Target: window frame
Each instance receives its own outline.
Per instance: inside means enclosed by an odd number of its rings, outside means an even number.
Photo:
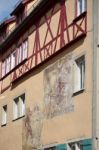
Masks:
[[[7,57],[4,57],[6,58],[2,60],[1,65],[1,79],[4,78],[13,70],[23,62],[28,59],[28,39],[25,39],[20,45],[16,47],[16,49],[11,52]],[[7,58],[10,57],[10,69],[11,70],[7,71],[7,64],[6,66],[7,62]],[[27,42],[26,49],[26,55],[25,53],[23,57],[23,46],[24,42]],[[12,66],[12,56],[14,52],[15,54],[15,64],[13,68]],[[18,49],[20,46],[21,48],[20,55],[20,59],[19,61],[19,56],[18,52],[19,54]],[[3,67],[3,63],[5,63],[4,70]]]
[[[78,3],[79,0],[75,0],[75,17],[77,17],[81,15],[82,14],[87,11],[87,0],[84,0],[85,2],[85,8],[84,6],[80,8],[83,8],[83,10],[78,13],[78,5],[79,1]],[[81,1],[82,1],[82,0],[81,0]]]
[[[21,44],[17,47],[17,51],[16,54],[17,52],[16,59],[16,63],[17,61],[16,66],[20,64],[22,61],[23,48],[23,45]]]
[[[26,94],[24,93],[19,96],[13,99],[13,121],[19,120],[18,119],[23,118],[25,116],[25,112],[26,112]],[[24,99],[22,99],[23,96],[24,96]],[[22,105],[23,102],[23,105]],[[15,106],[15,105],[17,105]],[[17,107],[15,108],[15,107]],[[21,98],[21,99],[20,98]],[[23,107],[24,106],[24,107]],[[16,112],[15,112],[16,111]],[[17,114],[16,113],[17,113]]]
[[[82,146],[80,142],[81,141],[76,141],[78,142],[68,143],[68,147],[69,146],[71,150],[74,149],[75,149],[76,145],[79,149],[80,147],[80,150],[82,150]]]
[[[11,70],[13,70],[16,66],[16,59],[17,53],[16,49],[12,51],[10,55],[11,59]],[[15,64],[12,68],[12,63],[13,65],[12,60],[12,55],[15,54]],[[14,58],[14,57],[13,56],[13,58]]]
[[[8,55],[5,60],[6,61],[5,68],[5,74],[8,74],[11,70],[11,55]],[[9,63],[7,61],[9,57],[10,62],[9,60]],[[6,67],[8,67],[8,63],[9,65],[9,69]],[[8,69],[8,70],[7,71],[7,69]]]
[[[1,126],[6,126],[7,124],[7,105],[3,105],[5,106],[2,106],[2,113],[1,122]]]
[[[23,49],[22,50],[22,60],[23,62],[26,58],[27,60],[28,54],[28,39],[25,39],[22,44]],[[23,54],[24,56],[24,43],[26,43],[26,57],[24,58]]]
[[[73,70],[73,95],[75,95],[81,93],[85,90],[85,81],[86,67],[86,62],[85,55],[81,55],[81,56],[74,59]],[[79,89],[75,89],[78,87],[75,87],[75,65],[74,67],[75,63],[77,66],[78,67],[79,67],[79,65],[80,63],[81,67],[80,65],[81,68],[80,68],[77,69],[79,69],[79,76],[78,74],[79,78],[80,79],[76,79],[78,80],[77,83],[79,80],[79,86],[80,84]],[[82,63],[84,68],[83,69],[84,69],[82,73],[82,70],[81,71],[82,68],[82,65]]]
[[[1,64],[1,77],[3,78],[6,75],[6,59],[4,59],[2,60],[2,64]],[[3,64],[4,64],[4,68],[3,68]],[[5,69],[3,70],[3,69]],[[4,73],[3,73],[4,72]]]

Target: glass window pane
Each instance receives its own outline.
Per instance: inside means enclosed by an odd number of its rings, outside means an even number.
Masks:
[[[14,51],[11,55],[11,68],[12,70],[15,66],[16,62],[16,51]]]
[[[5,125],[7,122],[7,105],[5,105],[4,107],[3,105],[2,112],[2,125]]]
[[[2,63],[2,77],[5,76],[5,68],[6,70],[5,66],[6,68],[5,64],[6,64],[4,60]]]
[[[23,41],[23,60],[27,58],[27,55],[28,45],[26,40],[24,43]]]
[[[10,71],[11,61],[10,55],[6,60],[6,73],[7,73]]]

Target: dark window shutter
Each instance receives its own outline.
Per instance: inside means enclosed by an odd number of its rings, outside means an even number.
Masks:
[[[56,150],[67,150],[67,148],[66,144],[61,144],[56,146]]]
[[[84,140],[80,143],[82,143],[82,150],[92,150],[92,140],[91,139],[88,139]]]

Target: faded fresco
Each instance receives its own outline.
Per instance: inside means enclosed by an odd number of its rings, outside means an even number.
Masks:
[[[22,143],[23,141],[22,146],[23,144],[22,149],[25,150],[34,150],[38,148],[41,144],[41,139],[39,138],[41,138],[42,122],[42,116],[43,118],[42,113],[39,107],[40,106],[35,106],[33,110],[30,110],[28,107],[27,111],[26,116],[23,123],[23,130]]]
[[[58,115],[65,113],[67,113],[73,111],[74,107],[73,105],[72,94],[72,88],[73,72],[72,74],[73,68],[73,60],[71,55],[67,56],[62,59],[61,59],[54,64],[47,68],[44,73],[44,86],[45,98],[45,102],[46,116],[47,118],[51,118]]]

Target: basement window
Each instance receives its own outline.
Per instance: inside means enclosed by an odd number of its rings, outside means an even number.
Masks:
[[[75,60],[74,63],[73,69],[74,75],[74,77],[73,82],[74,80],[73,85],[73,90],[75,94],[77,92],[83,90],[85,85],[84,86],[85,82],[85,56],[81,56],[81,57]]]
[[[2,107],[2,126],[6,125],[7,123],[7,105],[6,105]]]
[[[80,142],[74,142],[76,143],[72,143],[68,144],[67,149],[70,150],[83,150],[81,145]]]
[[[87,5],[87,0],[77,0],[77,16],[78,16],[84,12],[86,11]]]
[[[14,120],[15,120],[24,116],[25,114],[25,94],[22,94],[22,95],[14,99],[13,104],[13,114]]]
[[[54,145],[53,147],[49,147],[44,149],[45,150],[56,150],[56,147]]]

